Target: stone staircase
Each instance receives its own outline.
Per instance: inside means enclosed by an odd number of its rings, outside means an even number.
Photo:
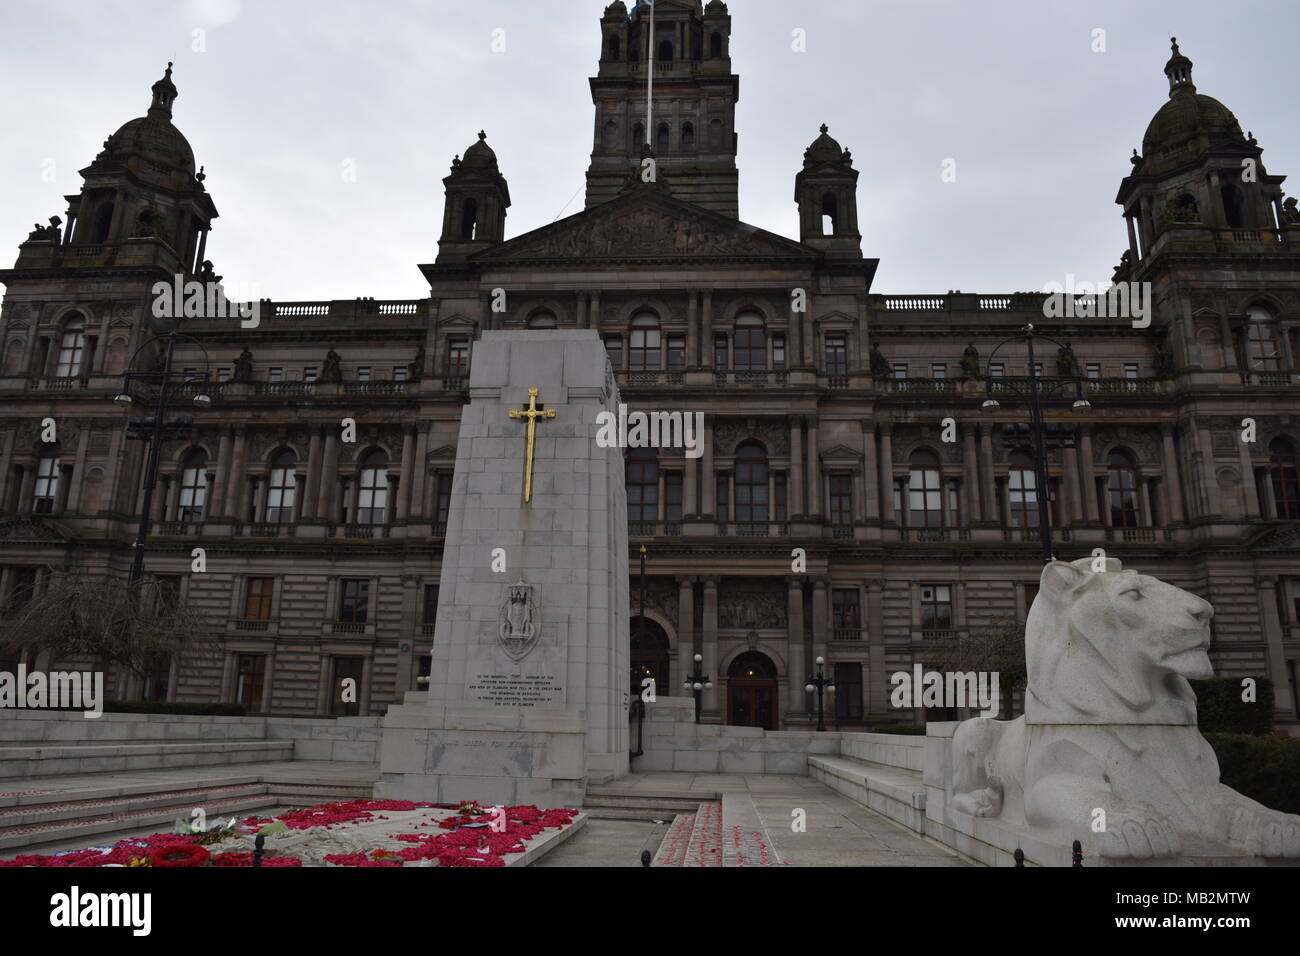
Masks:
[[[99,772],[112,772],[264,762],[294,759],[294,740],[269,740],[262,738],[226,738],[215,740],[178,741],[169,738],[148,740],[136,739],[114,741],[104,740],[68,741],[53,743],[46,741],[7,741],[0,743],[0,787],[7,780],[31,780],[46,777]]]

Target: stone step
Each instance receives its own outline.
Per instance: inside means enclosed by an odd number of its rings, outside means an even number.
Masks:
[[[605,791],[589,789],[583,801],[583,808],[619,809],[676,812],[693,812],[701,802],[709,799],[710,795],[682,793],[631,793],[624,791]]]
[[[632,807],[592,807],[584,802],[583,812],[593,819],[629,820],[646,821],[670,821],[680,810],[651,809]]]
[[[676,814],[652,861],[652,866],[681,867],[685,865],[686,852],[691,840],[696,813]]]
[[[721,851],[724,867],[770,866],[780,865],[780,861],[749,793],[736,792],[723,794],[722,801]]]
[[[293,740],[223,740],[219,741],[165,742],[98,744],[71,744],[0,747],[0,779],[13,778],[30,779],[50,776],[96,772],[140,770],[288,760],[293,759],[294,745]]]
[[[886,816],[919,833],[925,833],[925,825],[927,792],[920,772],[868,762],[849,757],[810,755],[808,759],[810,776],[846,797]]]
[[[689,867],[723,867],[722,844],[722,804],[718,802],[708,802],[700,804],[694,819],[682,866]]]

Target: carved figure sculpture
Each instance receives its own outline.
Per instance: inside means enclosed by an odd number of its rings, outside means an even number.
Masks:
[[[1046,567],[1026,625],[1026,714],[1015,721],[967,720],[958,727],[952,742],[952,781],[948,809],[1027,828],[1035,837],[1064,847],[1077,837],[1097,855],[1122,859],[1167,858],[1187,852],[1275,857],[1300,857],[1300,817],[1272,810],[1220,783],[1216,754],[1196,726],[1196,698],[1188,680],[1213,676],[1208,653],[1212,605],[1184,590],[1120,566],[1120,561],[1107,557],[1105,571],[1092,571],[1092,557],[1068,563],[1056,561]],[[1105,813],[1105,832],[1093,832],[1099,810]]]

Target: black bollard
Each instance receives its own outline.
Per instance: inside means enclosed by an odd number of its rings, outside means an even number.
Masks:
[[[1083,856],[1080,840],[1074,840],[1072,846],[1072,867],[1081,868]]]
[[[649,850],[643,850],[640,857],[640,862],[643,867],[651,867],[652,856]]]
[[[255,867],[260,867],[262,864],[262,859],[266,836],[260,834],[255,837],[255,847],[252,864]]]
[[[1017,847],[1014,852],[1015,867],[1024,868],[1024,853],[1021,848]]]

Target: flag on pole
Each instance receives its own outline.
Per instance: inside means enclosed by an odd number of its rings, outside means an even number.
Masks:
[[[651,7],[653,6],[653,0],[636,0],[631,11],[629,13],[624,22],[630,22],[642,6]]]

